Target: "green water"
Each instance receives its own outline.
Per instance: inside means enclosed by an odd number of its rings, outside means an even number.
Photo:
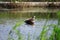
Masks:
[[[0,18],[23,18],[21,17],[26,18],[28,18],[34,16],[36,16],[36,18],[47,18],[48,16],[49,15],[50,15],[49,18],[57,18],[57,13],[51,13],[47,12],[47,13],[35,12],[29,12],[25,13],[21,12],[17,12],[17,13],[9,11],[8,12],[6,11],[2,11],[4,12],[0,12]]]

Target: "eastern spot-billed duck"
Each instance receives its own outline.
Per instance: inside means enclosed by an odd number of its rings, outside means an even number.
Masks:
[[[33,17],[26,20],[25,21],[26,24],[30,25],[34,25],[35,20],[35,16],[33,16]]]

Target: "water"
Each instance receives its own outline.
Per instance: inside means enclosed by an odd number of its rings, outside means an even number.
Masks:
[[[17,30],[21,31],[20,32],[24,37],[22,38],[26,38],[23,40],[27,40],[29,34],[31,39],[31,40],[35,40],[40,34],[44,25],[46,23],[46,26],[47,25],[54,24],[58,24],[58,23],[57,19],[51,19],[47,21],[47,23],[46,22],[46,19],[38,19],[40,20],[36,19],[35,21],[35,25],[34,26],[28,25],[27,25],[24,23],[17,28]],[[8,35],[10,31],[11,29],[12,31],[13,26],[18,22],[21,20],[25,20],[23,19],[18,19],[20,20],[16,19],[7,19],[9,20],[5,19],[0,19],[0,23],[1,21],[0,26],[0,40],[7,40],[8,39]],[[15,34],[13,32],[12,35],[13,39],[15,36],[15,40],[17,40],[17,38]],[[49,36],[51,33],[51,31],[52,27],[48,33]]]
[[[56,13],[50,13],[50,19],[49,20],[47,20],[48,19],[48,15],[49,13],[44,13],[44,12],[48,12],[53,10],[49,10],[47,11],[47,9],[46,10],[41,8],[39,9],[39,8],[35,8],[32,10],[32,8],[29,9],[28,7],[27,9],[23,9],[22,14],[21,11],[0,11],[0,40],[8,40],[8,37],[9,37],[9,32],[12,30],[12,33],[10,34],[11,37],[14,38],[15,40],[17,40],[18,37],[17,36],[16,33],[12,29],[15,25],[18,22],[21,22],[22,21],[24,22],[25,19],[29,18],[29,17],[31,17],[31,16],[36,16],[35,25],[34,26],[31,26],[31,25],[27,25],[24,23],[23,24],[17,27],[17,30],[19,30],[20,33],[21,33],[21,35],[23,35],[24,40],[28,40],[28,34],[31,40],[36,40],[38,36],[38,38],[44,26],[46,24],[46,25],[56,24],[57,25],[58,24],[57,16],[56,16]],[[50,28],[49,31],[48,31],[47,36],[49,37],[49,35],[50,35],[53,29],[52,27],[47,27],[47,29]],[[56,11],[55,9],[54,11]],[[30,12],[33,11],[33,12]],[[23,12],[23,11],[25,11]],[[38,11],[36,12],[36,11]],[[42,9],[42,10],[41,10]],[[38,10],[39,10],[39,11]],[[41,10],[41,11],[40,10]]]

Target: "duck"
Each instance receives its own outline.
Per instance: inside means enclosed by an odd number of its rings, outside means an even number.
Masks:
[[[34,25],[35,20],[35,16],[34,16],[30,18],[25,20],[24,22],[28,25]]]

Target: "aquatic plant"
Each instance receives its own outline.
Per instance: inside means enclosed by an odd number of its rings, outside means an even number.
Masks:
[[[14,31],[16,32],[14,33],[18,36],[18,40],[22,40],[23,39],[22,35],[19,30],[15,29],[24,23],[22,22],[24,21],[19,21],[21,22],[17,22],[15,25],[12,29],[12,31],[11,29],[8,36],[8,40],[13,40],[15,39],[11,37],[10,34]]]
[[[39,34],[40,40],[47,40],[47,33],[49,29],[46,28],[49,26],[46,26],[47,22],[48,21],[50,17],[50,13],[49,13],[46,18],[46,21],[44,25],[40,35]]]
[[[48,26],[44,26],[41,32],[40,36],[40,40],[47,40],[47,36],[46,38],[47,34],[46,36],[48,30],[46,30],[46,27]]]
[[[58,23],[59,26],[60,24],[60,9],[57,13]]]
[[[28,33],[28,37],[27,40],[31,40],[30,35],[30,33]]]
[[[17,22],[13,28],[14,31],[17,27],[18,27],[24,23],[24,21],[19,21],[21,22]]]
[[[60,29],[59,25],[53,25],[53,31],[50,37],[49,36],[49,40],[60,40]]]
[[[58,21],[58,25],[52,25],[53,27],[53,31],[49,39],[50,40],[60,40],[60,25],[59,27],[60,23],[60,11],[58,11],[57,14]]]
[[[60,26],[52,24],[45,27],[44,25],[45,28],[43,28],[40,35],[39,34],[39,39],[37,40],[60,40]],[[52,32],[51,30],[51,34],[48,38],[47,33],[49,30],[50,29],[45,29],[48,27],[49,27],[49,26],[53,28]]]
[[[50,13],[47,17],[47,21],[46,19],[45,25],[44,25],[40,35],[39,36],[38,40],[60,40],[59,36],[60,38],[60,27],[59,29],[58,25],[50,24],[52,25],[46,25],[46,24],[50,17]],[[48,39],[47,33],[49,30],[49,28],[47,30],[47,27],[51,27],[52,29],[53,27],[52,33]],[[58,13],[58,15],[59,15],[59,14]],[[59,17],[60,19],[60,16]]]

